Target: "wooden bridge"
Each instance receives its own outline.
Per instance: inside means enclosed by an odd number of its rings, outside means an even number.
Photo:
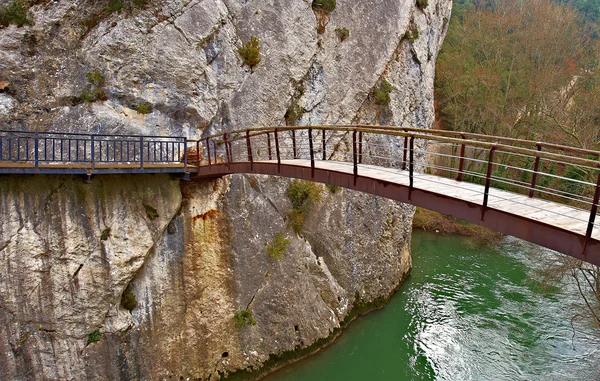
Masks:
[[[306,126],[302,127],[269,127],[236,131],[205,137],[196,142],[182,137],[169,137],[126,135],[100,135],[14,131],[0,131],[0,174],[81,174],[89,176],[106,173],[175,173],[194,180],[212,179],[235,173],[249,173],[289,177],[325,183],[373,194],[422,207],[455,217],[535,243],[596,265],[600,265],[600,223],[596,222],[600,192],[600,152],[548,143],[448,131],[376,126]]]

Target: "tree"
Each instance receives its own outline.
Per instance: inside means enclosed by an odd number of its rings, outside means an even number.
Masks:
[[[589,121],[598,119],[597,109],[584,100],[597,94],[595,82],[586,77],[594,77],[597,70],[595,42],[582,32],[577,22],[577,13],[570,7],[554,3],[549,0],[535,0],[524,2],[516,0],[501,0],[479,9],[476,2],[459,17],[452,20],[446,42],[438,60],[436,83],[436,89],[444,127],[450,129],[535,140],[550,139],[592,148],[595,143],[584,130],[578,138],[562,127],[575,121],[582,129]]]

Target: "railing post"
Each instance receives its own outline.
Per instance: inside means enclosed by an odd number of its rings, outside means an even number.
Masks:
[[[363,142],[363,133],[361,130],[358,135],[359,135],[359,154],[358,156],[359,164],[362,164],[362,154],[363,148],[362,150]]]
[[[293,149],[293,159],[296,159],[297,153],[296,147],[295,130],[291,130],[292,137]]]
[[[459,165],[457,179],[456,177],[456,181],[462,181],[463,177],[464,164],[465,152],[465,143],[461,144],[460,155]],[[464,133],[461,133],[461,134],[462,139],[466,139]]]
[[[248,160],[251,164],[251,170],[253,170],[253,157],[251,145],[250,136],[249,130],[246,130],[246,142],[247,146]]]
[[[227,141],[227,133],[224,133],[223,135],[223,139],[226,151],[226,157],[228,165],[228,168],[230,168],[230,147]]]
[[[143,140],[143,136],[140,136],[140,169],[143,169],[144,167],[144,157]]]
[[[582,255],[586,256],[585,255],[588,243],[591,237],[593,230],[598,209],[598,204],[600,200],[600,174],[599,172],[597,180],[596,188],[592,205],[591,207],[589,220],[582,252]]]
[[[354,179],[354,185],[356,186],[358,174],[358,169],[357,140],[357,133],[356,129],[354,129],[353,134],[353,159]]]
[[[533,172],[531,185],[530,186],[529,194],[529,198],[532,198],[534,195],[534,191],[536,183],[539,166],[540,160],[540,156],[536,156]],[[536,144],[538,152],[539,150],[540,152],[542,148],[542,144],[541,142],[537,142]]]
[[[314,178],[315,167],[314,154],[313,148],[312,129],[310,128],[308,129],[309,145],[310,154],[311,168],[311,177]]]
[[[184,137],[184,173],[188,174],[188,167],[187,169],[188,162],[188,158],[187,141],[187,137]],[[162,146],[161,148],[161,159],[162,157]],[[198,154],[198,162],[199,160],[199,152]]]
[[[211,160],[210,145],[209,138],[206,139],[207,153],[208,165],[210,171],[211,165]]]
[[[491,177],[493,161],[494,152],[496,148],[495,142],[490,149],[488,159],[486,175],[486,180],[484,193],[484,197],[482,206],[481,221],[483,221],[485,212],[488,202],[490,185],[491,183]]]
[[[409,161],[409,193],[408,197],[410,201],[412,197],[412,192],[414,185],[414,134],[411,134],[410,138]]]
[[[95,165],[95,135],[92,134],[91,137],[91,166],[92,170],[94,169]],[[143,163],[142,166],[141,168],[143,168]],[[139,139],[143,139],[142,137]]]
[[[281,163],[280,156],[279,139],[278,138],[278,129],[276,128],[275,127],[274,132],[275,141],[276,149],[277,162],[278,174],[280,171],[280,167]]]
[[[197,157],[196,164],[197,168],[201,167],[200,166],[200,141],[198,140],[197,139],[196,144]]]
[[[403,159],[402,170],[406,170],[407,153],[408,149],[408,135],[406,135],[404,139]],[[405,132],[408,132],[406,131],[408,130],[404,129]]]
[[[322,131],[322,160],[325,161],[326,159],[326,131],[324,128]]]
[[[272,160],[272,156],[271,141],[270,134],[271,133],[267,132],[267,138],[268,152],[268,156],[269,160]]]
[[[39,136],[38,132],[35,132],[34,143],[34,147],[35,151],[34,156],[35,166],[35,170],[34,170],[36,174],[39,172],[39,154],[38,150],[39,146]],[[1,145],[1,141],[0,143]]]

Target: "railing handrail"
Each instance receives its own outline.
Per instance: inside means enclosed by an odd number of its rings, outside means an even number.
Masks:
[[[153,135],[131,134],[118,134],[96,133],[87,133],[69,132],[47,131],[36,131],[14,130],[0,130],[0,134],[6,133],[25,134],[32,135],[33,138],[35,134],[44,135],[53,135],[76,136],[84,136],[89,137],[93,136],[98,137],[116,137],[121,138],[125,137],[138,138],[142,137],[146,139],[178,139],[183,140],[187,138],[184,136],[165,136]]]
[[[561,154],[520,147],[499,143],[501,141],[519,144],[528,144],[536,147],[540,144],[555,149],[572,150],[579,153],[600,157],[600,151],[585,150],[577,148],[517,139],[497,137],[491,137],[484,135],[462,133],[464,136],[483,137],[498,140],[493,142],[443,136],[435,136],[450,133],[455,136],[463,136],[459,133],[454,131],[432,130],[387,126],[374,126],[355,125],[351,126],[276,126],[236,130],[227,132],[229,143],[245,138],[248,131],[250,137],[271,133],[276,129],[279,131],[320,130],[351,132],[355,131],[359,132],[402,137],[409,137],[413,136],[417,139],[432,140],[440,142],[490,149],[493,145],[500,150],[553,160],[571,164],[600,168],[600,160],[594,160]],[[224,134],[217,134],[204,137],[198,141],[204,141],[211,139],[216,143],[223,143],[220,139]]]

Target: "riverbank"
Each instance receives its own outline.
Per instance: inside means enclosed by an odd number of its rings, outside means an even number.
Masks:
[[[433,211],[417,207],[415,213],[413,220],[413,230],[421,230],[446,235],[461,236],[468,237],[467,244],[474,246],[480,246],[492,243],[497,243],[503,238],[503,234],[494,231],[484,227],[464,221],[448,215],[444,215]]]

